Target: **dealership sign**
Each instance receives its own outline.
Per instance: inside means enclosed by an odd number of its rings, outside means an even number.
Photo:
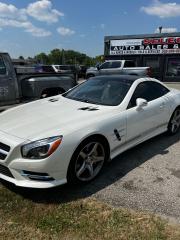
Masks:
[[[141,39],[137,39],[117,40],[111,40],[110,43],[110,55],[114,55],[143,54],[171,54],[180,53],[180,37],[168,37],[166,38],[155,38],[147,39],[149,38]]]

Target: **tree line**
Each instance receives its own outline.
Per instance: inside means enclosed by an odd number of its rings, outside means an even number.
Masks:
[[[54,49],[48,54],[42,52],[36,55],[34,58],[35,61],[40,64],[50,65],[55,64],[60,65],[64,64],[75,65],[81,65],[92,66],[98,63],[103,61],[103,57],[102,55],[94,57],[95,58],[90,57],[83,53],[78,52],[73,50],[67,50],[61,49],[63,50],[58,49]],[[19,58],[23,58],[21,55]]]

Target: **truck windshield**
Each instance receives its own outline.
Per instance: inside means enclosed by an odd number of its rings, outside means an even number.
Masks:
[[[71,90],[63,95],[64,97],[78,101],[84,102],[101,105],[114,106],[119,105],[123,100],[132,84],[132,81],[130,81],[123,79],[106,77],[104,78],[97,77],[91,79]]]

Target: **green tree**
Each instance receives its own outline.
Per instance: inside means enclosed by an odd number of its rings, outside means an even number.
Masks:
[[[83,53],[78,52],[78,51],[71,50],[67,50],[61,49],[63,50],[57,49],[53,49],[49,54],[41,53],[35,56],[36,61],[43,64],[64,64],[77,65],[81,65],[92,66],[104,61],[103,55],[97,56],[94,58],[90,57]]]
[[[48,56],[49,58],[50,63],[53,64],[62,64],[62,51],[59,50],[61,49],[53,49]]]
[[[19,59],[24,60],[24,57],[23,56],[19,56]]]
[[[99,55],[95,57],[94,60],[96,63],[100,63],[104,62],[104,56],[103,55]]]
[[[43,64],[49,64],[49,58],[45,53],[41,53],[39,54],[34,57],[38,63]]]

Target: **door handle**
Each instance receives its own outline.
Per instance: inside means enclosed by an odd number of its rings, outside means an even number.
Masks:
[[[163,109],[165,107],[165,103],[163,103],[160,105],[160,109]]]

